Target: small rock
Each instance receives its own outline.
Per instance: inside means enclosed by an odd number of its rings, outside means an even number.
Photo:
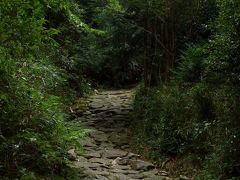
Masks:
[[[87,162],[88,161],[85,157],[79,156],[81,157],[78,157],[77,161],[80,162]]]
[[[126,150],[130,148],[130,146],[128,145],[122,145],[121,148],[122,150]]]
[[[114,160],[113,160],[111,164],[113,165],[111,166],[115,166],[118,165],[119,160],[123,159],[119,157],[118,157]]]
[[[140,155],[129,152],[128,154],[128,158],[132,159],[130,158],[136,158],[140,157]]]
[[[159,170],[158,175],[164,176],[168,176],[168,173],[165,171],[160,171]]]
[[[144,170],[145,171],[155,168],[155,166],[151,163],[140,160],[131,160],[131,162],[130,162],[133,169],[136,170]]]
[[[116,158],[116,159],[112,161],[112,164],[113,166],[118,165],[128,165],[129,161],[129,160],[125,158],[121,158],[120,157]]]
[[[68,156],[68,159],[72,161],[75,161],[77,158],[77,152],[76,154],[75,149],[71,149],[67,152]]]

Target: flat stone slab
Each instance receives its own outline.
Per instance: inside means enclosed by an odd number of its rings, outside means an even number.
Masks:
[[[99,152],[92,152],[84,154],[84,157],[88,159],[93,158],[101,158],[101,153]]]
[[[82,146],[87,147],[97,147],[96,143],[92,138],[86,137],[88,138],[81,139],[79,142]]]
[[[93,109],[98,109],[104,107],[104,105],[99,103],[100,102],[93,102],[95,103],[90,103],[90,108]]]
[[[94,163],[98,163],[102,164],[109,165],[111,164],[109,159],[97,158],[92,158],[88,161]]]
[[[118,157],[123,157],[127,156],[128,152],[117,149],[112,149],[108,150],[105,150],[105,152],[103,152],[103,157],[110,159],[114,159]]]
[[[131,166],[127,165],[115,165],[110,167],[113,169],[124,170],[131,170]]]
[[[155,167],[152,163],[140,160],[132,160],[130,161],[131,167],[135,170],[140,170],[147,171],[155,168]]]

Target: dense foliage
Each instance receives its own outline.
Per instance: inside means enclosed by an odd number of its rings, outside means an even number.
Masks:
[[[135,117],[138,122],[137,137],[138,142],[144,141],[143,152],[145,144],[151,149],[150,154],[153,158],[161,159],[164,156],[177,157],[177,159],[188,156],[192,158],[192,168],[196,162],[201,170],[198,174],[199,179],[216,179],[239,178],[240,174],[240,168],[238,159],[240,150],[239,141],[239,91],[239,39],[239,1],[214,1],[205,8],[198,7],[200,13],[195,18],[196,21],[190,25],[190,29],[195,29],[194,35],[199,38],[191,39],[191,35],[185,33],[184,27],[179,29],[186,37],[187,41],[179,41],[182,45],[177,47],[175,56],[177,61],[172,68],[173,73],[169,77],[167,83],[159,82],[156,87],[151,87],[151,84],[141,88],[137,93],[135,101]],[[198,1],[200,7],[202,1]],[[204,10],[203,14],[201,15],[201,10]],[[196,174],[193,171],[189,174]],[[177,40],[182,37],[182,33]],[[194,6],[188,7],[194,9]]]
[[[72,2],[64,1],[59,2],[55,1],[46,2],[42,1],[20,0],[12,1],[4,0],[0,2],[0,11],[1,15],[0,30],[1,43],[0,50],[0,115],[1,119],[0,124],[0,171],[1,177],[7,176],[11,179],[15,177],[27,176],[31,179],[35,175],[31,172],[41,173],[52,173],[56,172],[63,166],[68,143],[74,138],[74,133],[76,137],[82,135],[83,131],[69,133],[65,125],[66,112],[62,102],[67,100],[67,96],[63,99],[59,98],[72,91],[66,91],[66,87],[68,83],[68,77],[72,74],[67,74],[64,65],[59,65],[58,61],[66,62],[71,59],[63,54],[58,53],[61,48],[54,37],[60,33],[60,29],[48,25],[53,23],[46,19],[48,10],[52,13],[59,11],[66,16],[69,24],[74,23],[74,16],[71,7]],[[59,54],[63,56],[59,58]],[[64,61],[65,57],[68,60]]]

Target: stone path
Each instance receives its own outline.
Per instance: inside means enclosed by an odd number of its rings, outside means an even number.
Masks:
[[[161,176],[159,172],[152,163],[141,160],[140,156],[130,152],[129,143],[129,124],[130,119],[129,115],[132,110],[131,107],[131,103],[133,95],[133,91],[129,90],[120,90],[116,91],[104,91],[90,97],[89,100],[89,108],[80,116],[81,124],[85,127],[93,130],[88,137],[84,138],[81,142],[85,149],[85,154],[82,156],[75,156],[74,150],[70,150],[69,154],[76,158],[72,165],[76,168],[80,168],[83,172],[80,179],[87,180],[135,180],[139,179],[150,180],[157,180],[168,179],[167,177]]]

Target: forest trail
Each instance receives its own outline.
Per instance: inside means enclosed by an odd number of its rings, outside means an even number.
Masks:
[[[84,146],[85,152],[83,156],[78,156],[76,160],[73,163],[73,167],[80,169],[82,171],[80,179],[89,180],[134,180],[138,179],[151,180],[171,179],[163,176],[160,176],[158,171],[152,163],[141,160],[140,156],[131,152],[129,146],[129,138],[130,113],[132,109],[131,105],[134,92],[133,90],[117,90],[115,91],[104,91],[90,97],[89,100],[89,109],[82,114],[80,118],[79,118],[83,127],[94,130],[88,136],[81,140],[81,144]]]

